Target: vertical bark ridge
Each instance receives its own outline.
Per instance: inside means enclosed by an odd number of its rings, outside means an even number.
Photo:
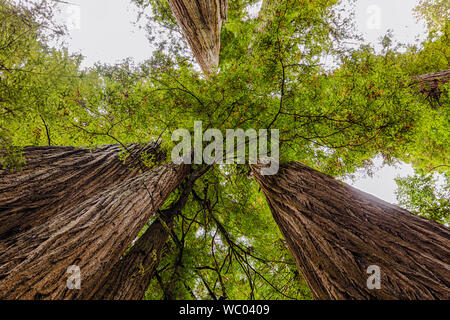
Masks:
[[[161,258],[162,251],[172,229],[172,224],[175,217],[182,211],[186,204],[193,189],[196,180],[205,174],[212,166],[200,167],[191,172],[190,176],[182,186],[182,190],[177,201],[174,201],[169,208],[163,210],[159,210],[159,216],[136,242],[125,256],[116,263],[108,275],[104,278],[103,282],[99,282],[93,292],[86,292],[79,298],[86,299],[94,299],[137,300],[143,298]],[[181,260],[178,260],[175,268],[179,268]]]
[[[168,0],[168,2],[179,26],[180,26],[184,36],[190,46],[194,56],[205,74],[210,74],[213,68],[217,67],[219,63],[220,41],[220,32],[223,23],[226,19],[228,7],[228,0]]]
[[[450,266],[448,260],[450,253],[450,232],[447,227],[421,217],[360,191],[299,163],[294,162],[280,166],[280,171],[274,176],[262,176],[259,171],[260,166],[253,166],[253,173],[266,198],[275,220],[284,236],[300,270],[316,299],[449,299]],[[371,265],[378,265],[381,270],[381,289],[368,289],[367,284],[367,268]]]
[[[47,219],[57,213],[65,210],[71,206],[76,206],[91,197],[129,178],[137,175],[141,166],[138,165],[138,158],[143,152],[152,153],[159,162],[163,159],[163,154],[158,151],[158,146],[155,142],[144,146],[133,144],[127,147],[131,153],[125,162],[118,157],[122,149],[118,144],[104,146],[91,151],[86,148],[51,146],[38,147],[32,146],[24,148],[24,155],[26,163],[22,171],[12,172],[8,170],[0,170],[0,241],[7,241],[9,245],[15,242],[14,238],[31,227],[40,225]]]
[[[91,292],[95,287],[108,273],[145,224],[171,193],[183,180],[189,172],[189,166],[183,165],[168,164],[143,173],[117,185],[108,190],[88,199],[77,207],[70,208],[46,222],[41,228],[40,234],[34,235],[32,239],[26,239],[17,246],[8,249],[8,259],[16,260],[16,265],[6,273],[0,281],[0,299],[74,299],[86,292]],[[81,290],[69,290],[66,285],[67,277],[66,270],[71,265],[77,265],[81,270]],[[5,263],[4,257],[0,257],[0,261]],[[36,244],[30,248],[30,241]]]
[[[162,215],[156,219],[136,242],[132,247],[114,266],[104,281],[98,285],[95,291],[82,298],[85,299],[114,300],[141,300],[150,284],[151,280],[160,260],[162,251],[169,237],[169,232],[166,228],[171,228],[173,219],[173,216],[167,215]],[[159,220],[163,220],[164,224]]]
[[[196,180],[205,174],[212,166],[204,166],[196,169],[191,172],[189,177],[182,186],[182,190],[177,201],[174,201],[169,208],[163,210],[159,210],[159,216],[136,242],[125,256],[117,262],[103,282],[99,282],[93,292],[87,292],[79,298],[86,299],[96,299],[137,300],[143,298],[148,288],[160,260],[163,249],[171,231],[174,218],[182,211],[186,204],[193,189]],[[182,257],[180,254],[174,268],[179,269]]]

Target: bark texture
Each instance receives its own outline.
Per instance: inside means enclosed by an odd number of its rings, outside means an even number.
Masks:
[[[294,162],[280,166],[278,174],[271,176],[260,176],[259,166],[253,166],[253,173],[267,199],[274,218],[286,240],[299,268],[316,299],[449,299],[450,266],[448,260],[450,256],[450,233],[447,227],[421,217],[369,195],[299,163]],[[381,288],[370,290],[367,285],[368,278],[367,269],[370,265],[378,265],[381,270]]]
[[[160,260],[164,246],[172,230],[172,224],[175,217],[182,211],[186,204],[190,195],[196,180],[208,171],[210,166],[198,168],[192,172],[183,187],[178,200],[173,202],[171,206],[167,209],[158,211],[159,216],[136,242],[125,256],[116,263],[109,274],[102,282],[97,285],[96,291],[92,292],[85,291],[81,299],[124,300],[139,300],[143,298],[149,286]],[[177,260],[176,269],[177,267],[181,261]]]
[[[442,92],[440,86],[450,81],[450,69],[441,71],[417,76],[412,78],[413,82],[412,82],[411,86],[420,88],[420,92],[427,95],[431,98],[433,98],[438,101],[440,96]]]
[[[15,261],[13,268],[7,268],[8,272],[2,274],[3,279],[0,278],[0,299],[72,299],[82,296],[84,292],[92,292],[108,273],[143,227],[171,193],[185,178],[189,172],[189,166],[169,164],[154,169],[120,183],[112,188],[88,199],[78,206],[64,211],[48,221],[40,227],[42,231],[31,239],[26,239],[19,245],[8,249],[9,258]],[[67,289],[67,268],[71,265],[77,265],[81,271],[81,290]],[[30,241],[36,244],[29,249]],[[8,264],[2,257],[0,263]]]
[[[120,183],[138,174],[140,167],[138,159],[143,152],[154,154],[157,161],[161,161],[164,157],[162,153],[158,152],[158,144],[152,142],[146,146],[132,144],[127,147],[130,153],[125,162],[118,157],[122,149],[120,145],[116,144],[90,150],[86,148],[51,146],[32,146],[23,148],[26,163],[23,170],[15,172],[7,170],[0,170],[0,241],[5,246],[12,245],[19,234],[28,230],[34,226],[39,226],[50,217],[71,207],[76,207],[87,199]]]
[[[164,216],[164,215],[154,221],[132,247],[114,266],[103,282],[98,285],[96,291],[91,293],[87,292],[83,299],[116,300],[141,300],[149,286],[155,271],[160,261],[162,251],[169,236],[169,230],[166,228],[171,228],[172,224],[173,216]],[[160,218],[164,222],[162,224]]]
[[[219,63],[220,41],[220,33],[222,25],[226,19],[228,6],[228,0],[168,0],[168,2],[179,26],[180,26],[184,36],[190,46],[194,56],[205,74],[210,74],[213,69],[217,67]]]
[[[445,70],[427,74],[425,74],[413,77],[413,81],[414,80],[421,85],[428,84],[433,88],[436,88],[441,84],[447,83],[450,79],[450,69],[446,70]]]

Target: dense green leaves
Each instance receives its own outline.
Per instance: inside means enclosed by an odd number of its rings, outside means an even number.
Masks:
[[[386,161],[404,160],[424,169],[448,172],[449,109],[448,84],[442,85],[438,96],[431,96],[414,83],[413,76],[447,69],[449,64],[449,24],[432,32],[427,40],[419,46],[406,48],[394,47],[386,37],[384,49],[379,52],[359,41],[351,22],[342,17],[336,0],[303,1],[299,0],[265,1],[259,14],[249,14],[257,9],[258,1],[246,0],[230,1],[228,19],[222,30],[219,72],[207,78],[201,74],[184,41],[165,0],[134,1],[143,11],[150,39],[157,49],[148,60],[136,66],[130,58],[116,65],[98,65],[85,69],[80,68],[81,57],[49,45],[63,30],[51,23],[51,8],[45,1],[33,8],[0,0],[0,160],[3,166],[20,168],[20,147],[26,145],[82,145],[91,146],[109,143],[145,142],[160,139],[169,155],[172,147],[171,133],[182,127],[193,131],[194,121],[203,121],[203,129],[280,129],[282,161],[296,160],[335,176],[353,172],[360,167],[370,167],[372,158],[381,154]],[[298,272],[258,187],[248,174],[248,165],[229,165],[214,167],[196,183],[193,195],[175,222],[174,230],[157,273],[147,293],[147,298],[310,299],[311,295]],[[399,181],[399,201],[409,209],[441,222],[448,222],[448,194],[434,190],[431,176],[418,176]],[[360,44],[350,46],[349,41]]]
[[[243,172],[233,172],[232,168],[217,169],[211,172],[198,184],[192,200],[178,218],[174,234],[163,259],[160,264],[158,274],[154,279],[146,298],[151,299],[167,298],[186,299],[310,299],[309,291],[296,270],[295,263],[288,253],[287,248],[272,218],[262,193],[258,192],[256,183]]]
[[[422,172],[418,172],[414,175],[403,178],[397,178],[396,181],[398,188],[396,192],[397,199],[400,205],[412,212],[440,223],[449,224],[450,220],[450,182],[448,174],[440,176],[441,179],[438,180],[439,176],[432,173],[426,174]]]

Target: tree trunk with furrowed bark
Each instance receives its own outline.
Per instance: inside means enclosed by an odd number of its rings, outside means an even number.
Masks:
[[[419,85],[424,86],[428,84],[432,89],[436,89],[440,86],[439,85],[447,83],[450,79],[450,69],[446,69],[448,70],[444,70],[427,74],[423,74],[412,78],[413,82],[412,84],[415,85]]]
[[[448,262],[450,255],[450,230],[445,226],[418,216],[351,187],[332,178],[299,163],[294,162],[280,166],[278,174],[271,176],[262,176],[259,171],[260,166],[254,166],[252,171],[264,194],[274,217],[302,274],[316,299],[450,299],[450,266]],[[367,272],[370,265],[378,266],[381,271],[381,289],[369,289],[366,282],[370,276]]]
[[[161,258],[161,254],[169,235],[170,229],[172,226],[173,215],[162,215],[156,219],[136,242],[132,247],[114,266],[103,282],[98,284],[97,289],[92,292],[84,292],[88,295],[81,297],[85,299],[112,300],[138,300],[142,299],[151,282],[152,278]]]
[[[220,33],[222,25],[226,19],[228,6],[228,1],[226,0],[168,0],[168,2],[179,26],[180,26],[184,36],[190,46],[194,56],[205,74],[210,74],[213,69],[217,67],[219,62],[220,42]]]
[[[184,165],[167,164],[156,168],[129,179],[87,200],[75,207],[66,210],[53,219],[49,219],[41,228],[40,234],[24,241],[23,246],[16,246],[8,249],[9,258],[16,262],[0,280],[0,299],[73,299],[81,296],[86,292],[93,292],[137,236],[139,232],[171,193],[189,174],[190,166]],[[67,288],[67,268],[73,264],[81,269],[81,290]],[[26,245],[31,240],[38,245],[28,249]],[[2,257],[1,262],[6,263]]]
[[[137,175],[140,170],[145,168],[139,161],[142,153],[152,154],[157,162],[164,160],[164,155],[159,151],[157,143],[151,143],[145,146],[133,144],[126,147],[130,153],[124,162],[119,157],[119,153],[123,150],[119,144],[104,146],[91,151],[86,148],[51,146],[32,146],[24,148],[24,156],[26,163],[22,170],[13,172],[6,170],[0,170],[0,249],[14,244],[20,234],[35,226],[39,226],[50,217],[71,207],[76,207],[89,198],[130,178]]]
[[[182,210],[185,206],[187,202],[196,180],[209,170],[210,167],[200,167],[192,172],[183,187],[178,200],[173,202],[169,208],[158,211],[158,216],[156,219],[136,242],[125,256],[117,262],[103,281],[98,283],[96,289],[92,292],[85,291],[80,298],[85,299],[118,300],[138,300],[143,298],[149,286],[160,260],[163,249],[168,238],[172,231],[172,224],[174,219]]]

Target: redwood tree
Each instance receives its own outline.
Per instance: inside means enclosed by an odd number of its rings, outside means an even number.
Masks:
[[[167,0],[177,21],[180,26],[184,36],[189,44],[196,59],[205,74],[209,74],[213,69],[218,67],[219,62],[220,42],[220,35],[222,24],[226,21],[228,6],[228,0],[200,1],[178,0]]]
[[[418,216],[351,187],[333,178],[297,162],[281,165],[278,174],[271,176],[262,176],[258,167],[253,167],[253,173],[267,199],[274,218],[285,238],[299,269],[316,299],[449,299],[450,267],[448,260],[450,253],[450,230],[445,226]],[[366,272],[371,265],[377,265],[381,271],[381,289],[370,289],[367,284],[367,279],[371,275]]]
[[[62,299],[74,298],[86,291],[91,293],[114,265],[142,228],[167,198],[189,173],[189,166],[168,164],[156,168],[129,179],[87,200],[78,206],[67,210],[40,226],[41,232],[30,239],[24,240],[23,245],[15,245],[7,250],[7,257],[3,261],[2,270],[3,278],[0,283],[0,298],[5,299]],[[71,265],[77,265],[81,270],[82,290],[69,290],[66,284],[67,277],[66,270]]]
[[[158,144],[151,143],[145,146],[134,144],[125,147],[127,151],[120,144],[109,145],[94,149],[56,146],[28,146],[23,149],[25,164],[20,170],[12,171],[8,169],[0,169],[0,242],[6,247],[13,244],[19,234],[35,226],[39,226],[50,217],[71,207],[76,207],[91,197],[114,186],[119,183],[137,175],[139,171],[147,169],[141,158],[147,154],[152,157],[156,164],[164,158],[162,152],[158,151]],[[119,157],[122,152],[124,160]]]
[[[159,210],[156,218],[142,235],[125,254],[113,267],[102,281],[97,283],[95,289],[91,291],[86,290],[78,297],[82,299],[119,300],[137,300],[143,298],[147,290],[160,261],[162,252],[169,236],[173,233],[172,229],[173,221],[179,213],[185,206],[196,180],[210,169],[209,167],[203,168],[201,167],[191,173],[187,181],[183,186],[178,200],[173,202],[169,208],[163,210]]]
[[[134,68],[129,60],[114,66],[99,66],[86,70],[78,69],[79,60],[41,48],[40,36],[27,31],[26,21],[0,12],[10,22],[0,42],[2,47],[9,45],[7,39],[29,33],[24,45],[0,52],[3,88],[0,92],[0,146],[8,155],[0,157],[2,164],[16,163],[15,144],[82,144],[91,145],[123,141],[148,141],[158,137],[170,145],[171,134],[178,128],[192,129],[193,120],[203,121],[204,129],[280,129],[281,172],[274,176],[260,176],[256,166],[253,173],[267,198],[270,208],[265,205],[247,166],[216,166],[196,185],[197,199],[186,207],[175,222],[169,239],[170,221],[156,220],[142,237],[130,248],[142,228],[190,171],[188,166],[165,165],[131,176],[119,174],[101,191],[96,165],[86,169],[96,187],[80,191],[84,198],[71,197],[68,205],[64,201],[76,179],[61,185],[61,192],[47,204],[45,193],[22,204],[16,195],[8,198],[11,203],[5,212],[13,212],[16,205],[36,213],[21,226],[21,217],[7,216],[0,256],[0,298],[124,298],[141,297],[154,273],[159,283],[150,284],[149,296],[158,297],[158,284],[166,298],[181,298],[188,293],[193,298],[310,298],[284,243],[286,242],[315,298],[445,298],[448,291],[448,229],[413,216],[405,211],[345,186],[309,167],[337,176],[370,165],[370,159],[379,154],[386,160],[401,159],[432,168],[448,168],[447,118],[448,76],[447,67],[445,32],[441,40],[431,38],[418,55],[411,47],[403,54],[391,46],[388,36],[383,42],[383,52],[379,54],[367,45],[350,49],[342,42],[357,40],[351,33],[351,23],[340,14],[336,1],[305,1],[293,0],[265,1],[259,16],[251,17],[246,9],[257,0],[231,1],[227,14],[227,1],[152,0],[134,2],[154,4],[154,20],[176,30],[176,20],[206,78],[202,77],[190,63],[192,59],[174,46],[164,53],[164,42],[150,60]],[[68,290],[65,284],[69,264],[81,267],[81,290]],[[367,285],[367,267],[374,265],[381,267],[381,288],[372,290]],[[161,268],[155,269],[165,239],[170,241]],[[41,207],[62,206],[60,211],[41,214]],[[324,56],[333,58],[336,66],[322,65]],[[60,180],[51,177],[42,185],[57,185]],[[40,181],[36,175],[32,189],[38,190]],[[46,74],[46,70],[59,70],[58,74]],[[417,80],[423,95],[414,89]],[[430,105],[423,94],[437,102]],[[276,223],[286,239],[280,239]]]
[[[117,262],[104,280],[98,284],[92,292],[86,291],[82,298],[85,299],[114,300],[141,300],[146,292],[161,258],[162,251],[168,239],[172,225],[173,215],[169,215],[165,214],[160,216],[156,219],[123,257]]]

